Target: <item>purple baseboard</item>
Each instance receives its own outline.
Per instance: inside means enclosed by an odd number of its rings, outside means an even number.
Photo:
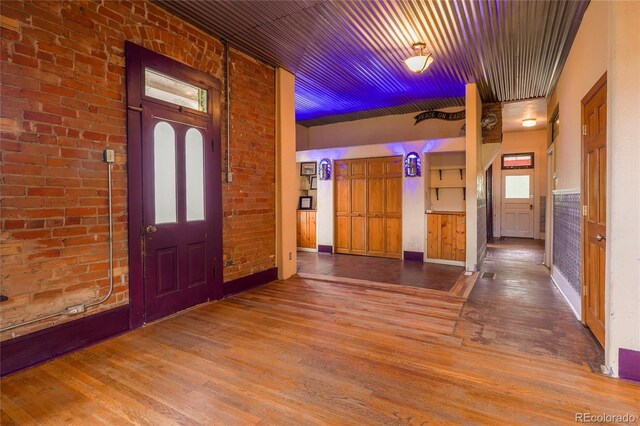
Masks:
[[[326,253],[333,254],[333,246],[329,245],[318,245],[318,252],[321,253]]]
[[[278,274],[277,268],[272,268],[251,275],[239,278],[223,284],[223,297],[224,297],[243,292],[252,288],[277,280]]]
[[[424,262],[424,253],[422,252],[404,251],[403,254],[403,259],[407,261],[415,261]]]
[[[130,310],[129,306],[123,306],[104,312],[86,317],[12,339],[0,342],[0,350],[2,357],[0,363],[0,376],[5,376],[39,364],[68,353],[99,342],[120,334],[129,330],[129,318]]]
[[[640,351],[632,350],[621,348],[619,350],[619,377],[623,379],[632,381],[640,383]]]

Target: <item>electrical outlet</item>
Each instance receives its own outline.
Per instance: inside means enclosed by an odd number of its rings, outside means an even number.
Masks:
[[[107,163],[114,163],[115,161],[115,151],[112,149],[105,149],[103,153],[103,161]]]
[[[289,260],[292,260],[292,252],[289,252]]]
[[[227,172],[227,182],[232,182],[233,178],[233,173],[229,172]]]
[[[75,305],[66,308],[66,313],[69,315],[74,315],[79,314],[85,312],[85,306],[83,305]]]

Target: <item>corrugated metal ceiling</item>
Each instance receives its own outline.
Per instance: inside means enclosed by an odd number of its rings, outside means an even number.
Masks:
[[[309,1],[266,1],[156,0],[159,5],[217,37],[229,41],[230,45],[271,65],[283,67],[296,75],[296,117],[299,123],[309,126],[383,115],[404,113],[464,104],[464,84],[477,81],[483,102],[509,101],[547,96],[555,85],[589,1],[441,1],[431,0]],[[415,75],[407,71],[401,61],[411,55],[411,44],[423,40],[436,60],[424,74]]]

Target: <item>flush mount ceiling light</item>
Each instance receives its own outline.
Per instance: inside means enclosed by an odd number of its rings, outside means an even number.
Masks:
[[[529,118],[531,119],[526,119],[522,121],[522,126],[525,127],[532,127],[536,125],[536,121],[537,122],[535,118]]]
[[[407,59],[403,61],[408,68],[413,72],[417,74],[420,74],[426,70],[433,61],[433,58],[431,54],[427,52],[425,52],[426,44],[422,42],[413,43],[412,47],[414,51],[414,55]]]

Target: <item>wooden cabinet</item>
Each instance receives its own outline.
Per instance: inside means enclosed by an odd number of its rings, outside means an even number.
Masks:
[[[301,248],[316,248],[316,211],[308,210],[298,210],[297,219],[297,246]]]
[[[436,259],[458,261],[464,262],[466,257],[466,214],[459,212],[436,212],[427,214],[427,259]]]
[[[345,160],[336,160],[334,169],[335,183],[335,243],[336,253],[343,253],[394,258],[402,258],[402,157],[385,157],[380,158]]]

